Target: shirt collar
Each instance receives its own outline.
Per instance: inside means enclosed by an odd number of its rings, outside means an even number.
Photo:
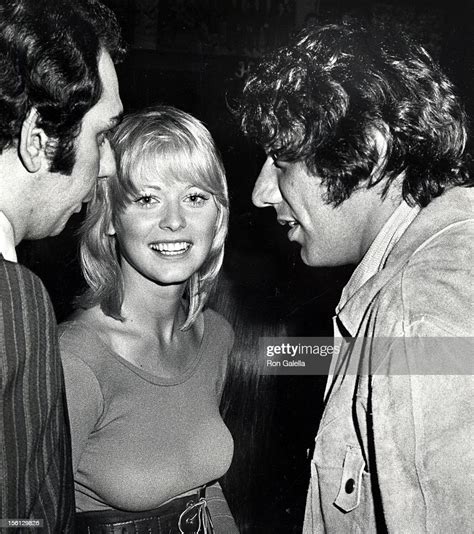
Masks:
[[[17,257],[15,249],[15,243],[13,226],[12,225],[4,213],[0,210],[0,254],[2,254],[5,260],[16,263],[17,261]]]

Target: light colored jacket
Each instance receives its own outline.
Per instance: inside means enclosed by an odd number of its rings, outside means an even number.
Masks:
[[[408,534],[465,533],[474,531],[473,510],[474,485],[473,480],[473,379],[465,362],[472,356],[455,352],[456,339],[474,336],[473,294],[474,190],[465,188],[454,188],[432,202],[420,212],[392,250],[383,269],[362,286],[348,301],[340,311],[338,319],[356,341],[341,352],[339,367],[330,388],[325,409],[316,438],[303,532],[340,534],[384,532]],[[415,368],[422,361],[425,372],[432,365],[445,365],[446,375],[381,372],[395,366],[398,370]],[[428,344],[430,351],[423,350],[422,337],[451,339]],[[381,344],[375,339],[384,337],[393,341]],[[411,337],[420,340],[418,347]],[[360,375],[354,369],[364,369]]]

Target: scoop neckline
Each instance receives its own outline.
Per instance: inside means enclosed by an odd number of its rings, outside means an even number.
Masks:
[[[182,384],[192,377],[202,358],[204,351],[208,344],[209,332],[208,324],[207,310],[203,310],[202,314],[203,322],[203,332],[199,348],[195,357],[191,359],[181,373],[171,377],[158,376],[140,368],[127,360],[111,348],[95,330],[91,329],[89,325],[80,319],[73,320],[70,324],[79,323],[90,332],[92,333],[99,343],[113,359],[136,375],[148,382],[157,385],[172,386]]]

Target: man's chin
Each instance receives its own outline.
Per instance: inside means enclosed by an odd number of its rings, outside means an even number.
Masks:
[[[304,264],[308,266],[316,266],[311,263],[310,262],[305,254],[303,249],[301,249],[300,254],[301,259]]]
[[[313,254],[308,253],[303,247],[299,253],[304,264],[310,267],[336,267],[344,265],[350,264],[351,262],[342,258],[334,257],[329,253],[325,255],[323,253]]]
[[[300,256],[304,264],[311,267],[320,267],[325,265],[325,263],[321,258],[313,257],[307,253],[307,252],[304,247],[302,247],[300,252]]]
[[[24,236],[24,239],[34,241],[56,236],[61,233],[63,228],[58,228],[42,230],[36,227],[35,232],[30,232]]]
[[[357,261],[352,261],[346,258],[334,258],[330,256],[314,258],[309,258],[305,256],[301,252],[301,258],[304,264],[310,267],[325,268],[334,268],[346,266],[351,265],[357,265]]]
[[[59,224],[53,228],[50,232],[47,237],[53,237],[57,236],[62,233],[68,221],[67,219],[66,221]]]

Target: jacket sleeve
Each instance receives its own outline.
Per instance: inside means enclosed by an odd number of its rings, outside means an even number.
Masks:
[[[375,470],[384,517],[388,532],[400,532],[407,528],[413,533],[469,532],[472,528],[472,496],[474,492],[473,480],[470,474],[474,460],[472,441],[474,426],[473,378],[468,361],[472,356],[465,351],[473,344],[449,335],[442,324],[434,318],[424,316],[418,318],[406,327],[406,338],[402,338],[392,344],[389,360],[402,362],[396,373],[376,374],[372,377],[372,387],[369,411],[372,415],[372,444],[374,448]]]
[[[43,532],[69,532],[73,525],[74,503],[69,435],[65,411],[64,383],[57,339],[57,327],[51,302],[41,281],[25,267],[3,260],[0,253],[0,389],[1,393],[0,410],[0,518],[43,519]]]

